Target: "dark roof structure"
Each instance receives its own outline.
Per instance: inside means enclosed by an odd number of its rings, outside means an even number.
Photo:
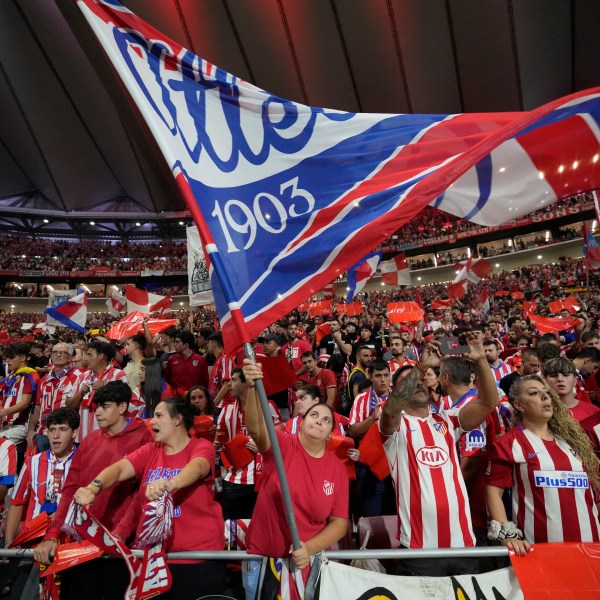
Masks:
[[[528,110],[563,95],[600,84],[600,1],[590,0],[124,0],[126,6],[168,36],[217,65],[275,94],[307,104],[360,112],[439,113]],[[62,236],[182,237],[189,216],[167,168],[73,0],[2,0],[0,8],[0,230]]]

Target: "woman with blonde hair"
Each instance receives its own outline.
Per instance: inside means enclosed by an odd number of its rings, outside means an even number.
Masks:
[[[492,449],[487,473],[486,498],[490,522],[488,537],[501,543],[517,554],[522,555],[529,551],[531,543],[560,542],[600,542],[600,523],[594,496],[600,493],[600,463],[586,434],[542,377],[535,375],[520,377],[511,387],[509,396],[514,408],[514,428],[497,440]],[[502,498],[504,490],[512,487],[513,522],[508,520]]]

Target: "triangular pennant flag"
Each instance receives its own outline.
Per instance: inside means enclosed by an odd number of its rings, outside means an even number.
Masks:
[[[396,286],[407,285],[411,285],[410,269],[404,253],[400,253],[391,259],[380,263],[380,268],[382,275],[381,282],[387,284]]]
[[[46,309],[44,313],[54,321],[61,325],[72,328],[82,333],[85,331],[85,326],[87,318],[87,303],[88,305],[87,293],[84,292],[66,301]]]
[[[355,265],[348,270],[347,275],[347,288],[348,286],[346,301],[347,303],[351,302],[354,297],[359,294],[366,284],[374,275],[381,260],[381,252],[376,252],[368,254]]]
[[[166,311],[171,308],[172,301],[170,296],[163,296],[151,293],[145,290],[139,289],[132,285],[126,285],[127,313],[138,312],[147,314],[159,310]]]

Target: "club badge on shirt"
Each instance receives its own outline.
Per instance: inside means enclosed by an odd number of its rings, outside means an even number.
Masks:
[[[334,490],[334,483],[326,480],[324,480],[323,487],[323,492],[328,496],[332,495]]]

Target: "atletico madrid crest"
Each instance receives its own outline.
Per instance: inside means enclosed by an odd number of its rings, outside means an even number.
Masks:
[[[448,431],[446,424],[443,422],[436,422],[434,425],[435,430],[440,434],[445,436]]]

